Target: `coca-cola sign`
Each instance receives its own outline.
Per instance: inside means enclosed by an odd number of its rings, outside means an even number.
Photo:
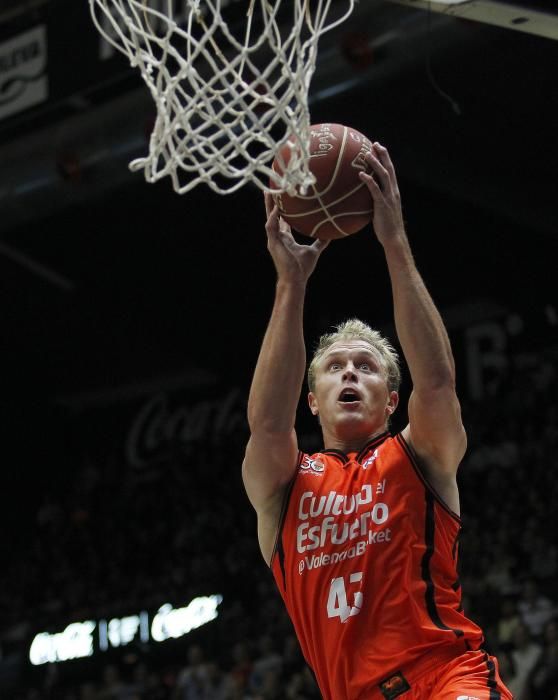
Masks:
[[[0,44],[0,119],[10,116],[43,102],[48,99],[47,52],[47,34],[45,25],[39,25]]]
[[[125,452],[127,461],[134,470],[141,473],[165,461],[178,450],[187,451],[197,444],[213,445],[235,432],[246,427],[245,402],[239,389],[234,389],[222,396],[193,403],[175,404],[167,393],[160,393],[150,398],[142,405],[133,419],[125,440]]]

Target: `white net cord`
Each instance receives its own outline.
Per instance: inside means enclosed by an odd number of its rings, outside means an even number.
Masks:
[[[263,190],[274,192],[305,190],[314,180],[309,168],[310,117],[308,107],[308,92],[315,69],[319,37],[345,20],[352,11],[356,0],[345,0],[342,14],[327,23],[333,0],[284,0],[254,0],[248,0],[246,21],[241,30],[229,27],[221,15],[223,0],[89,0],[92,18],[99,32],[113,47],[128,57],[131,65],[138,68],[155,102],[156,116],[147,155],[129,163],[133,171],[143,170],[146,181],[155,182],[169,175],[176,192],[183,194],[202,182],[221,194],[232,193],[250,181]],[[288,141],[290,149],[280,177],[271,168],[272,160]]]

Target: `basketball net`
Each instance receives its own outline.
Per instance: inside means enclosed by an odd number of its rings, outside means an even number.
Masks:
[[[263,0],[247,0],[246,23],[239,32],[229,28],[221,14],[223,0],[88,0],[93,20],[101,35],[116,49],[127,56],[131,64],[139,69],[155,102],[157,113],[147,156],[130,162],[131,171],[143,170],[147,182],[155,182],[166,176],[171,176],[174,190],[183,194],[202,182],[221,194],[232,193],[250,181],[265,191],[294,193],[296,188],[304,192],[314,180],[309,168],[310,118],[308,106],[308,91],[316,64],[318,41],[321,35],[344,21],[352,11],[356,0],[346,0],[342,15],[326,23],[332,0],[283,0]],[[273,158],[288,141],[290,157],[281,166],[281,176],[271,169]]]

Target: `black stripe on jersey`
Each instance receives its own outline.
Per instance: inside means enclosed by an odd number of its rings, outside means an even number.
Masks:
[[[414,452],[405,440],[400,432],[396,437],[396,438],[406,453],[418,477],[425,486],[434,496],[439,503],[452,518],[461,524],[461,519],[444,501],[439,495],[424,475],[417,458]]]
[[[334,449],[333,448],[326,450],[322,450],[318,453],[322,454],[334,456],[340,460],[342,464],[346,464],[349,460],[349,457],[345,453],[340,450]]]
[[[451,586],[452,590],[456,592],[460,590],[461,586],[460,580],[458,577]],[[461,593],[460,592],[459,597],[458,604],[456,610],[461,613],[463,612],[462,599]]]
[[[373,448],[384,442],[387,438],[391,437],[391,433],[387,431],[372,438],[360,451],[357,455],[356,459],[359,463],[365,455]],[[321,454],[331,455],[339,458],[343,464],[346,464],[349,460],[348,454],[340,450],[331,448],[333,449],[327,449],[319,450]]]
[[[487,686],[489,689],[489,700],[501,700],[501,694],[498,689],[497,685],[496,676],[496,670],[494,662],[489,656],[488,654],[485,654],[484,659],[487,666],[488,672]]]
[[[391,437],[391,433],[388,431],[386,431],[372,438],[361,450],[358,454],[356,459],[359,463],[365,455],[373,448],[384,442],[387,438]]]
[[[295,473],[285,492],[279,520],[278,528],[274,547],[269,566],[272,567],[273,561],[276,554],[279,558],[279,562],[283,578],[283,587],[286,592],[285,558],[285,555],[282,540],[282,533],[288,506],[293,488],[304,453],[299,450]]]
[[[459,540],[461,532],[461,528],[456,535],[452,549],[452,557],[455,563],[456,561],[457,563],[457,557]]]
[[[285,555],[283,546],[282,539],[280,538],[277,546],[276,553],[279,559],[279,563],[281,571],[283,582],[283,591],[286,592],[286,580],[285,565],[284,561],[285,559]]]
[[[462,630],[450,628],[442,622],[437,609],[435,601],[435,596],[434,583],[431,576],[430,567],[430,561],[434,552],[435,532],[435,523],[434,510],[435,498],[431,490],[425,489],[426,506],[425,527],[425,539],[426,549],[421,562],[421,571],[422,577],[426,585],[425,597],[426,607],[429,615],[434,624],[440,629],[452,631],[457,637],[461,637],[465,634]]]
[[[461,527],[455,538],[454,543],[452,547],[452,557],[455,565],[457,568],[458,550],[458,543],[461,531]],[[453,590],[457,592],[461,587],[459,576],[458,577],[451,586]],[[461,592],[459,595],[459,600],[457,608],[456,608],[458,612],[463,613],[462,599]]]

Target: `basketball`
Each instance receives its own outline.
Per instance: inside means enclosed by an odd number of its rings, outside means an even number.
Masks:
[[[310,170],[317,180],[304,195],[299,190],[294,196],[284,193],[273,195],[281,216],[294,230],[302,234],[324,240],[343,238],[360,230],[372,220],[373,202],[370,192],[358,175],[361,170],[371,172],[364,155],[372,150],[372,142],[358,130],[343,125],[326,123],[311,126],[310,159]],[[275,158],[272,167],[275,172],[282,174],[281,163],[287,165],[292,148],[286,143]]]

